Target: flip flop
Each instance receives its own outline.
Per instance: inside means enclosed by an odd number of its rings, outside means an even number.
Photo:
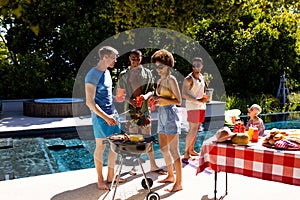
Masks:
[[[121,178],[119,179],[119,183],[124,183],[127,181],[125,179]],[[114,183],[116,183],[118,178],[117,176],[114,181]],[[113,182],[111,181],[107,181],[108,184],[111,184]]]
[[[166,171],[162,169],[158,169],[153,171],[151,171],[157,173],[161,175],[167,175],[167,171]]]
[[[135,176],[137,174],[136,170],[133,170],[133,169],[128,173],[132,176]]]
[[[182,158],[182,162],[186,164],[189,164],[189,161],[188,160],[190,159],[186,158]]]

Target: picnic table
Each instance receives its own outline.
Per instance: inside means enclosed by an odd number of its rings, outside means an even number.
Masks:
[[[215,189],[214,194],[216,200],[217,186],[217,172],[226,172],[226,185],[225,194],[219,199],[222,199],[226,196],[228,191],[227,184],[227,173],[231,173],[272,181],[280,182],[282,183],[300,186],[300,151],[280,150],[262,146],[263,138],[260,138],[257,143],[251,143],[245,146],[240,146],[229,143],[219,143],[212,141],[208,141],[203,144],[199,158],[199,165],[197,169],[197,174],[202,172],[207,168],[213,170],[215,173]]]

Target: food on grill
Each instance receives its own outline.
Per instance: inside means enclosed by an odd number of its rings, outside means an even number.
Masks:
[[[111,135],[109,138],[112,140],[125,140],[126,139],[126,135],[122,134],[113,134],[115,135]]]
[[[141,135],[133,134],[129,135],[125,133],[123,134],[116,134],[109,137],[108,136],[108,141],[110,144],[112,149],[115,153],[128,155],[129,154],[136,155],[144,153],[146,153],[151,149],[152,143],[157,143],[157,141],[153,136],[145,135]]]
[[[134,142],[143,142],[145,140],[143,136],[144,135],[129,135],[129,141]]]

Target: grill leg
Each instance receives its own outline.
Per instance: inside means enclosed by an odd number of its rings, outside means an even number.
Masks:
[[[139,157],[137,157],[138,162],[142,170],[142,172],[144,176],[147,187],[149,192],[151,192],[149,183],[147,179],[146,175],[141,162]]]
[[[122,154],[121,157],[120,164],[117,170],[115,171],[119,173],[116,174],[118,174],[117,179],[115,186],[115,191],[114,189],[113,197],[112,199],[114,200],[115,198],[116,191],[119,183],[121,172],[123,164],[124,158],[124,157]],[[114,185],[115,177],[116,177],[115,175],[111,184],[111,189]]]
[[[121,154],[120,157],[121,157],[120,161],[120,164],[115,172],[115,174],[118,174],[118,177],[115,185],[115,177],[117,176],[114,176],[109,190],[106,193],[102,199],[103,200],[107,197],[108,193],[111,191],[114,186],[115,186],[115,189],[113,194],[113,198],[114,200],[115,196],[118,184],[119,184],[120,175],[123,163],[124,158]]]

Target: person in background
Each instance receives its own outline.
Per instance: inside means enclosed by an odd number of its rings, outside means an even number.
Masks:
[[[205,82],[204,77],[201,73],[203,66],[203,62],[202,58],[196,57],[192,59],[192,72],[184,79],[182,89],[182,97],[186,99],[187,120],[189,124],[189,131],[186,137],[186,145],[184,154],[183,161],[186,162],[193,156],[198,156],[199,154],[194,150],[194,146],[196,141],[196,137],[200,127],[201,123],[203,123],[205,119],[205,114],[207,98],[205,94]]]
[[[160,183],[175,182],[175,183],[171,189],[166,190],[170,192],[175,192],[183,189],[182,186],[182,163],[180,157],[179,147],[180,121],[178,114],[179,113],[176,105],[181,105],[182,100],[177,80],[171,73],[171,69],[174,65],[174,59],[172,54],[166,50],[162,49],[157,51],[152,55],[151,60],[152,63],[155,63],[157,72],[160,78],[157,82],[157,86],[156,91],[157,96],[151,97],[159,103],[158,112],[158,137],[160,146],[160,150],[162,153],[167,166],[168,174],[166,178],[159,181]],[[172,157],[173,159],[176,175],[176,181],[173,168]]]
[[[117,50],[109,46],[105,46],[100,48],[98,52],[99,57],[99,61],[96,66],[91,69],[87,74],[85,78],[85,82],[86,104],[91,111],[93,129],[96,142],[96,147],[94,153],[94,162],[98,177],[98,183],[97,185],[99,190],[107,190],[109,189],[104,180],[102,171],[103,167],[103,154],[105,150],[106,146],[103,142],[106,138],[111,135],[116,133],[120,133],[120,127],[119,122],[115,119],[116,111],[113,105],[112,92],[112,81],[110,73],[108,68],[113,68],[115,64],[118,53]],[[117,155],[110,149],[108,155],[108,164],[107,183],[111,183],[114,179],[114,167]],[[119,182],[124,182],[125,180],[120,178]]]
[[[263,136],[264,135],[264,131],[265,129],[263,120],[259,117],[258,116],[261,112],[262,111],[261,107],[257,104],[253,104],[248,110],[248,115],[250,118],[246,125],[245,130],[248,131],[250,126],[257,127],[259,132],[259,136]]]
[[[141,65],[142,59],[142,51],[135,49],[130,51],[129,59],[130,61],[130,66],[126,69],[120,73],[119,78],[117,85],[117,92],[119,88],[125,89],[125,102],[124,106],[126,112],[129,108],[129,117],[127,114],[127,117],[129,133],[138,133],[140,129],[142,134],[151,135],[151,114],[149,108],[148,101],[149,97],[153,95],[155,89],[154,86],[154,82],[152,72],[148,69]],[[152,147],[148,153],[150,164],[150,171],[155,172],[159,174],[166,175],[167,172],[157,166],[155,161],[153,147]],[[138,95],[142,98],[142,102],[141,107],[137,106],[138,103],[137,100]],[[135,168],[133,168],[129,174],[136,175]]]

